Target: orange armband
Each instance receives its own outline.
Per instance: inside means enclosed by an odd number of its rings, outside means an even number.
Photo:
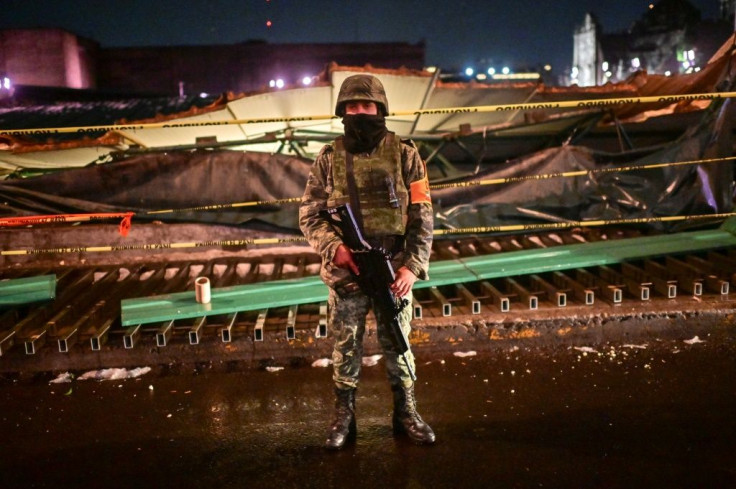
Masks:
[[[415,181],[410,184],[410,201],[412,204],[425,203],[431,203],[428,179],[426,177],[420,180]]]

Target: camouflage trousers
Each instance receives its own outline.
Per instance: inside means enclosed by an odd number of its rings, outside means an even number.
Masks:
[[[333,379],[338,389],[357,388],[363,354],[363,340],[367,315],[372,308],[376,317],[378,341],[381,347],[390,384],[397,385],[411,386],[413,382],[402,356],[398,354],[391,341],[387,327],[391,318],[387,318],[373,308],[373,302],[371,298],[362,293],[340,296],[330,287],[328,302],[330,331],[335,340],[332,357],[333,363]],[[408,338],[411,330],[410,322],[412,314],[410,305],[401,310],[399,318],[402,330]],[[408,351],[405,356],[413,370],[415,363],[412,352]],[[411,305],[412,297],[411,292],[407,297]]]

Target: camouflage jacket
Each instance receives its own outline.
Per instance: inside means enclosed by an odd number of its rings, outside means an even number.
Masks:
[[[343,242],[331,224],[319,215],[319,211],[324,209],[333,189],[332,176],[332,166],[334,162],[334,145],[330,144],[323,147],[312,166],[299,211],[299,223],[301,230],[313,248],[318,252],[322,259],[321,278],[328,286],[338,287],[352,281],[349,271],[335,267],[332,262],[336,249]],[[420,279],[427,279],[433,234],[433,214],[431,202],[410,203],[408,206],[404,250],[396,255],[392,261],[395,269],[405,266],[409,269]],[[401,150],[402,174],[408,193],[412,183],[427,179],[426,168],[413,141],[401,139]]]

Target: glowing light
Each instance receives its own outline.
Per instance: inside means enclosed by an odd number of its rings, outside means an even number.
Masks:
[[[603,71],[608,71],[609,67],[609,63],[606,61],[604,61],[601,67]]]
[[[492,75],[495,80],[537,80],[542,76],[538,73],[532,72],[525,72],[523,73],[499,74]]]
[[[631,60],[631,66],[634,68],[639,68],[641,65],[640,59],[637,57],[636,57]]]
[[[545,66],[544,64],[544,70],[549,72],[550,71],[552,70],[552,66],[550,64],[546,64]]]
[[[270,88],[274,88],[276,85],[276,80],[273,79],[269,81],[269,86]]]
[[[476,79],[482,81],[487,79],[487,75],[482,73],[478,73],[476,76]]]
[[[277,88],[281,89],[282,88],[285,86],[285,83],[283,79],[277,79],[275,83],[276,87]]]
[[[475,71],[474,70],[472,67],[467,67],[464,72],[465,72],[465,75],[469,77],[473,75]]]
[[[487,70],[488,75],[494,75],[496,72],[495,68],[491,67]]]
[[[1,88],[8,90],[11,88],[11,81],[9,77],[3,77],[2,84]]]
[[[302,84],[306,86],[309,85],[311,85],[312,81],[312,77],[306,76],[305,75],[302,79]]]
[[[502,72],[504,75],[508,75],[510,72],[510,68],[508,67],[503,67],[502,70]]]
[[[437,71],[437,67],[435,66],[429,66],[425,68],[425,72],[426,71],[430,73],[435,73]]]
[[[271,20],[267,20],[266,23],[266,27],[269,28],[272,26],[272,22]]]

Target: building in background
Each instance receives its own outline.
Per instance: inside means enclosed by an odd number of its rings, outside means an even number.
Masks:
[[[61,29],[47,28],[49,29],[16,29],[0,30],[0,73],[14,84],[60,87],[78,89],[96,88],[96,67],[100,49],[97,43]]]
[[[227,45],[117,48],[103,48],[97,42],[57,28],[13,29],[0,31],[0,87],[5,77],[16,86],[38,86],[68,89],[84,89],[115,93],[170,96],[248,92],[269,88],[308,85],[332,62],[344,65],[362,66],[368,64],[382,68],[396,68],[423,69],[425,57],[424,42],[415,43],[275,44],[258,41]]]
[[[644,70],[653,74],[671,75],[698,71],[728,38],[734,30],[734,0],[719,0],[719,19],[701,19],[701,12],[686,0],[661,0],[649,6],[649,10],[626,31],[607,34],[603,31],[601,22],[591,13],[586,14],[582,23],[574,32],[573,66],[564,83],[585,86],[601,85],[606,83],[623,81],[637,71]]]

